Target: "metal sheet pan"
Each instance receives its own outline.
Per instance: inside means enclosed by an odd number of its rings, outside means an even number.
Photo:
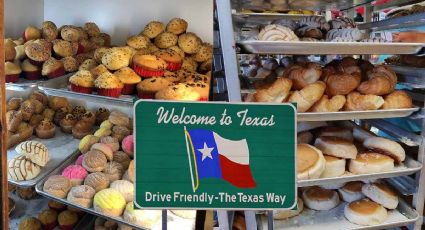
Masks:
[[[342,120],[365,119],[381,119],[385,118],[406,117],[411,115],[415,112],[419,110],[419,108],[409,108],[407,109],[400,109],[380,110],[358,111],[348,111],[330,112],[326,112],[298,113],[297,121],[323,121]]]
[[[312,17],[324,17],[321,15],[311,15],[295,14],[275,13],[243,13],[239,12],[237,13],[233,13],[232,15],[235,21],[239,23],[254,23],[258,24],[264,22],[269,22],[275,20],[284,19],[297,20],[301,20],[302,18],[314,16]]]
[[[249,40],[237,42],[249,52],[259,54],[290,54],[309,55],[313,54],[317,55],[338,54],[414,54],[419,53],[425,44],[421,43],[378,43],[356,42],[305,42],[299,41],[295,42],[279,41],[266,41]]]
[[[337,207],[327,211],[316,211],[309,209],[305,209],[300,215],[284,220],[274,220],[274,229],[296,230],[301,229],[306,230],[329,229],[342,229],[346,230],[351,229],[385,229],[395,227],[405,226],[415,222],[419,217],[418,213],[405,202],[401,200],[400,201],[397,209],[388,211],[388,218],[383,223],[372,226],[362,226],[351,223],[344,216],[344,208],[346,204],[345,202],[342,203]],[[259,230],[267,230],[267,216],[261,214]]]
[[[410,175],[421,170],[422,168],[422,164],[415,160],[409,157],[406,157],[406,160],[402,163],[396,165],[392,171],[386,172],[377,173],[363,174],[359,175],[348,172],[341,176],[336,178],[324,178],[305,180],[298,180],[297,183],[298,187],[304,187],[318,185],[331,184],[336,183],[340,184],[341,183],[345,183],[351,181],[365,181],[377,179],[388,178],[392,177]]]
[[[399,83],[415,88],[421,89],[425,88],[425,68],[421,68],[405,66],[392,65],[388,65],[397,73],[398,77]]]

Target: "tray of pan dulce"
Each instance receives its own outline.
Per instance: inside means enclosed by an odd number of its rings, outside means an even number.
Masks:
[[[94,128],[100,124],[102,120],[107,118],[111,111],[131,112],[131,107],[125,103],[121,103],[116,101],[100,100],[95,100],[82,96],[69,95],[59,92],[39,89],[37,86],[30,86],[6,85],[7,101],[7,110],[8,150],[7,154],[8,160],[8,179],[10,183],[22,187],[29,187],[33,186],[50,172],[60,165],[63,161],[76,154],[75,150],[78,148],[78,143],[83,136],[94,132]]]

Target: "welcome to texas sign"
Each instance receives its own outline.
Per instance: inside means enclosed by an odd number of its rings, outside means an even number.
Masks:
[[[135,134],[135,156],[136,168],[135,187],[136,195],[135,204],[140,208],[236,209],[288,209],[296,206],[296,176],[295,163],[296,141],[296,110],[292,104],[249,104],[181,102],[138,100],[134,106]]]

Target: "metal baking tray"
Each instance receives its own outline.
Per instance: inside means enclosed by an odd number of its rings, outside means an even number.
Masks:
[[[309,55],[313,54],[317,55],[340,54],[417,54],[425,45],[424,43],[379,43],[357,42],[310,42],[294,41],[290,42],[286,41],[269,41],[248,40],[237,42],[249,52],[259,54],[290,54]]]
[[[425,68],[421,68],[405,66],[392,65],[388,65],[397,73],[399,84],[403,84],[409,86],[413,88],[421,89],[425,88]]]
[[[68,82],[69,78],[74,74],[72,73],[64,76],[52,79],[44,82],[40,82],[39,84],[40,88],[45,89],[53,89],[66,92],[70,95],[82,95],[91,97],[96,99],[99,98],[107,98],[111,100],[121,101],[126,102],[133,102],[134,99],[137,98],[135,95],[122,95],[118,98],[114,98],[110,97],[100,96],[94,93],[92,94],[86,94],[70,91]]]
[[[411,27],[425,24],[425,13],[417,13],[409,15],[398,17],[389,18],[384,20],[374,22],[364,23],[358,25],[359,29],[363,30],[367,29],[376,30],[388,30],[402,28]]]
[[[401,176],[410,175],[421,170],[422,168],[422,164],[414,159],[407,156],[405,161],[401,163],[395,165],[394,170],[387,172],[376,173],[364,174],[354,174],[346,171],[345,174],[336,178],[324,178],[304,180],[298,180],[297,183],[298,187],[305,187],[317,185],[321,185],[337,183],[345,183],[351,181],[364,181]]]
[[[258,24],[262,22],[272,21],[282,19],[297,20],[301,20],[302,18],[309,17],[324,17],[321,15],[312,15],[296,14],[274,13],[244,13],[238,12],[232,14],[233,18],[234,18],[235,22],[242,23],[254,23]]]
[[[351,229],[387,229],[393,227],[397,227],[406,226],[417,221],[419,217],[418,213],[413,209],[404,201],[400,199],[397,209],[393,210],[388,210],[388,218],[383,223],[372,226],[362,226],[351,223],[344,216],[344,208],[346,204],[345,202],[342,203],[337,207],[327,211],[317,211],[305,208],[303,212],[299,215],[285,220],[273,220],[274,229],[292,229],[296,230],[301,229],[306,230],[329,229],[342,229],[346,230]],[[266,230],[268,226],[267,216],[261,215],[260,219],[259,230]]]
[[[419,108],[415,107],[414,108],[400,109],[379,110],[357,111],[350,111],[328,112],[314,112],[298,113],[297,117],[297,121],[323,121],[342,120],[365,119],[381,119],[385,118],[406,117],[411,115],[415,112],[419,110]]]

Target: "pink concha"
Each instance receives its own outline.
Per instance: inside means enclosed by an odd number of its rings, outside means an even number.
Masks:
[[[77,165],[82,166],[83,158],[84,160],[84,155],[80,155],[77,159],[75,163],[75,165]]]
[[[82,166],[78,165],[69,165],[63,170],[62,175],[62,176],[66,177],[70,179],[83,179],[87,176],[87,172]]]
[[[133,135],[128,135],[130,136],[125,137],[122,142],[122,147],[123,151],[127,153],[130,157],[133,157],[134,151],[134,142]]]

